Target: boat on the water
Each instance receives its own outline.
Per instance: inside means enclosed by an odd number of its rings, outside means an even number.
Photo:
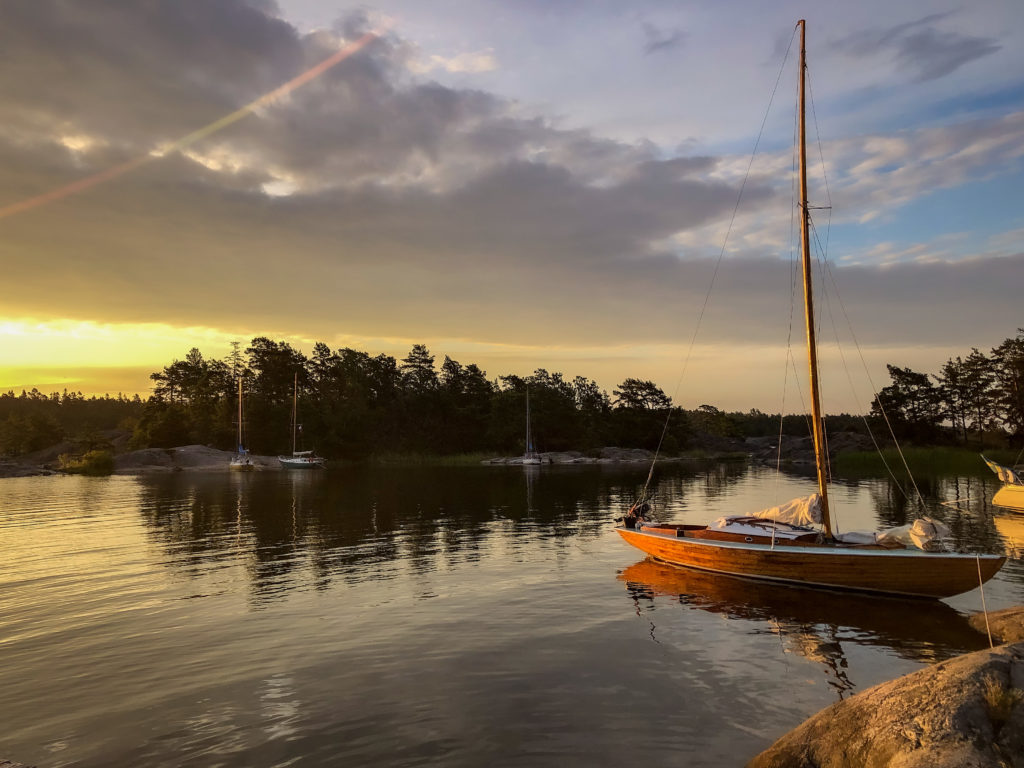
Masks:
[[[1024,467],[1018,466],[1012,468],[1000,465],[982,456],[986,464],[997,476],[1003,484],[999,490],[994,494],[992,501],[995,505],[1005,507],[1024,510]]]
[[[236,447],[236,451],[230,460],[229,467],[232,470],[249,471],[254,469],[255,465],[248,451],[244,446],[243,433],[243,382],[241,377],[238,378],[238,423]]]
[[[707,525],[668,524],[649,522],[649,500],[643,495],[629,510],[617,532],[630,544],[660,560],[701,570],[798,585],[913,597],[942,598],[969,591],[993,577],[1007,559],[1002,555],[950,552],[944,547],[948,529],[940,522],[926,518],[917,519],[913,525],[882,532],[834,532],[830,514],[822,413],[820,401],[809,232],[810,218],[807,189],[805,98],[805,22],[801,19],[798,100],[799,203],[805,323],[807,340],[812,426],[818,493],[746,516],[727,516]]]
[[[283,468],[290,469],[316,469],[323,468],[326,462],[324,458],[316,455],[313,450],[297,450],[297,434],[302,430],[297,420],[297,372],[294,381],[292,417],[291,421],[292,431],[292,452],[290,456],[279,455],[278,459]]]

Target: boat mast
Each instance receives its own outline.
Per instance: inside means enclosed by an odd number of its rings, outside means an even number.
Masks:
[[[813,301],[809,232],[809,215],[807,185],[805,109],[805,83],[806,61],[805,38],[806,20],[799,20],[800,31],[799,90],[799,173],[802,263],[806,321],[814,451],[825,536],[832,539],[832,533],[827,491],[827,481],[825,464],[823,426],[820,401]]]
[[[533,449],[531,435],[530,414],[529,393],[528,384],[526,390],[526,450],[527,454],[532,453]]]
[[[293,397],[293,412],[292,416],[293,438],[293,455],[295,454],[297,445],[297,371],[294,378]]]
[[[238,428],[237,449],[240,454],[243,448],[242,439],[243,424],[242,419],[242,404],[243,394],[242,387],[243,385],[241,376],[239,376],[238,381]]]

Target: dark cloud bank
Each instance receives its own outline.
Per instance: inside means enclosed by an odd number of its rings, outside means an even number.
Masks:
[[[280,328],[317,337],[341,334],[462,337],[484,342],[580,344],[687,340],[713,270],[713,262],[656,245],[685,230],[729,219],[738,189],[714,177],[714,158],[662,158],[651,146],[616,143],[583,131],[567,131],[490,94],[414,80],[407,72],[408,45],[391,34],[288,97],[189,148],[77,196],[1,221],[0,254],[7,274],[0,293],[9,314],[239,328]],[[157,149],[235,110],[331,54],[340,41],[327,33],[302,35],[261,2],[173,0],[131,3],[93,2],[17,2],[6,6],[0,33],[0,85],[6,97],[0,104],[0,206],[12,203]],[[889,268],[851,267],[838,270],[840,286],[865,344],[976,344],[979,325],[1006,336],[1015,328],[1023,255],[953,264],[915,264]],[[788,320],[789,265],[768,252],[729,257],[722,266],[703,340],[779,342],[779,324]],[[744,206],[751,210],[770,202],[773,186],[754,178],[744,192]],[[355,16],[337,27],[349,40],[368,25]],[[267,183],[287,184],[295,194],[274,197],[264,193]],[[988,316],[979,322],[977,296],[983,296]]]

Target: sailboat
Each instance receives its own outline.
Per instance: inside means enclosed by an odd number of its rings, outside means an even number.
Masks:
[[[995,473],[1003,484],[993,497],[992,503],[998,506],[1020,509],[1024,509],[1024,468],[1018,467],[1005,467],[989,460],[982,455],[982,458],[990,469]]]
[[[256,468],[243,442],[243,386],[242,377],[238,378],[238,426],[236,446],[236,452],[231,459],[229,465],[230,469],[247,471]]]
[[[529,398],[529,390],[527,385],[526,392],[526,451],[522,458],[522,465],[538,465],[542,463],[539,455],[536,451],[533,442],[531,427],[530,405]]]
[[[292,469],[315,469],[322,468],[325,464],[325,459],[315,455],[313,450],[297,450],[297,434],[301,427],[297,422],[297,372],[294,381],[292,419],[292,454],[288,456],[277,456],[283,468]]]
[[[835,534],[830,517],[815,335],[807,190],[805,117],[805,21],[799,21],[800,35],[798,140],[802,267],[811,397],[811,415],[818,493],[747,516],[726,516],[708,525],[654,524],[644,521],[650,504],[642,497],[630,508],[617,531],[629,544],[662,561],[713,572],[799,585],[916,597],[943,598],[966,592],[992,578],[1005,562],[1005,556],[941,551],[941,540],[948,531],[942,524],[923,517],[907,529],[876,533],[858,532]]]

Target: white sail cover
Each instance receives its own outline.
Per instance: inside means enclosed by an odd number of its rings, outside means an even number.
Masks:
[[[855,545],[874,544],[888,548],[904,548],[913,546],[926,551],[940,551],[945,549],[943,542],[950,534],[950,530],[945,524],[928,517],[921,517],[911,524],[890,528],[875,532],[857,531],[836,534],[836,539],[844,543]]]
[[[820,494],[814,493],[807,497],[800,497],[789,501],[783,504],[753,513],[751,517],[764,519],[791,525],[805,526],[818,525],[822,524],[821,501]]]

